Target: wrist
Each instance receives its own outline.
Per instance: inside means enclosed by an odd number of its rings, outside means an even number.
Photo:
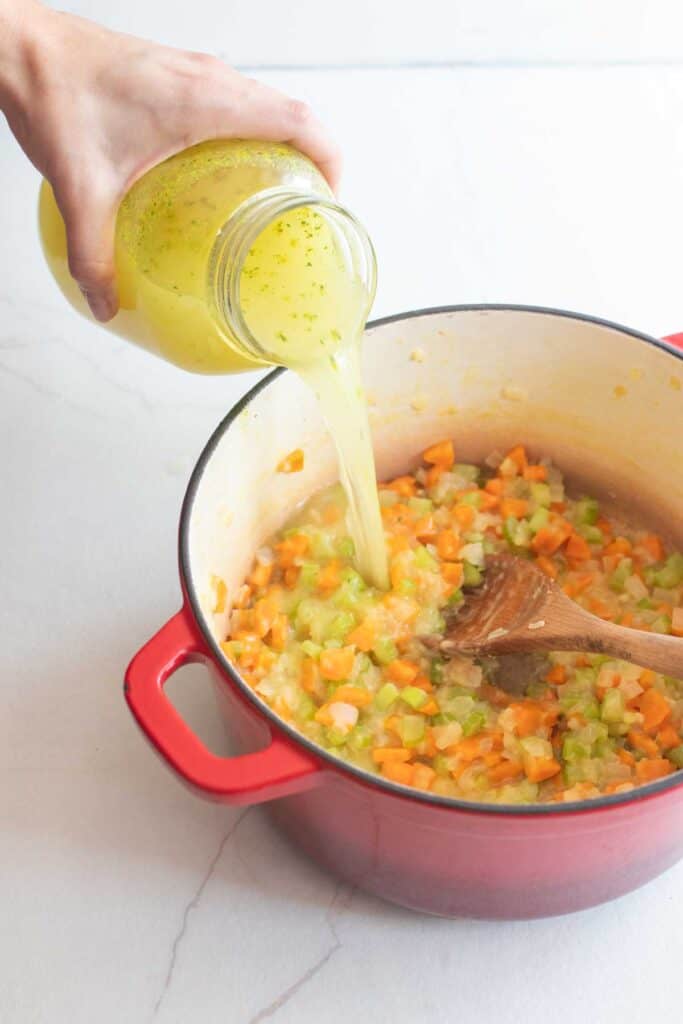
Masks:
[[[39,26],[43,17],[47,12],[37,0],[0,0],[0,108],[6,114],[21,104],[31,87],[32,69],[35,65],[35,56],[37,52],[40,30]]]

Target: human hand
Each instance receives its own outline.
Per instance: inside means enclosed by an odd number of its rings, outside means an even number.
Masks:
[[[33,164],[50,183],[66,226],[70,272],[83,292],[97,320],[108,321],[118,310],[114,261],[115,222],[118,205],[133,183],[155,164],[192,145],[212,138],[247,138],[290,143],[316,163],[334,189],[340,173],[340,154],[307,106],[241,74],[212,56],[173,49],[105,29],[81,18],[47,9],[33,0],[0,0],[0,28],[11,29],[0,36],[0,105],[16,138]]]

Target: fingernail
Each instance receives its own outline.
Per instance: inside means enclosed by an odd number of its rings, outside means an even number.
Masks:
[[[97,294],[89,294],[84,291],[84,294],[92,312],[96,319],[101,322],[105,322],[111,319],[115,313],[115,307],[112,301],[108,297]]]

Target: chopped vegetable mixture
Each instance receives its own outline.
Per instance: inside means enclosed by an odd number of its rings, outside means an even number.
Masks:
[[[345,529],[343,497],[338,486],[314,496],[291,524],[258,553],[251,573],[234,603],[224,653],[267,704],[305,736],[343,760],[404,786],[462,800],[517,804],[578,800],[627,791],[683,769],[683,683],[602,655],[555,653],[540,657],[522,696],[511,696],[495,684],[495,661],[456,658],[445,662],[419,638],[444,632],[445,620],[484,579],[487,556],[504,549],[533,560],[579,604],[604,619],[639,629],[683,636],[683,554],[667,551],[661,537],[608,517],[592,497],[568,498],[560,472],[546,458],[531,463],[523,446],[490,457],[483,467],[457,463],[452,442],[443,441],[425,451],[418,471],[380,485],[379,492],[390,564],[391,588],[387,594],[368,587],[353,567],[354,547]]]

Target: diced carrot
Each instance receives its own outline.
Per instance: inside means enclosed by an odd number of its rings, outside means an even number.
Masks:
[[[367,690],[362,687],[351,684],[343,684],[334,691],[334,700],[350,704],[359,708],[367,706],[372,700],[372,694]]]
[[[265,637],[270,630],[275,620],[278,613],[278,602],[271,597],[258,600],[255,604],[251,614],[254,631],[261,637]]]
[[[460,541],[458,536],[453,530],[442,530],[438,535],[436,545],[439,556],[446,561],[454,561],[457,557],[460,546]]]
[[[491,784],[495,785],[507,781],[520,775],[523,773],[523,766],[519,761],[502,759],[497,765],[490,768],[488,772],[488,777]]]
[[[317,709],[314,715],[314,720],[318,723],[325,726],[331,726],[333,723],[333,719],[329,708],[329,704],[327,702]]]
[[[533,539],[531,545],[532,549],[539,555],[552,555],[560,548],[571,535],[573,531],[571,524],[560,518],[550,525],[539,530]]]
[[[427,693],[433,693],[434,687],[430,680],[424,675],[420,674],[412,680],[410,685],[423,690]]]
[[[511,517],[519,519],[525,518],[530,512],[529,503],[526,499],[510,498],[503,498],[500,503],[500,510],[504,519]]]
[[[530,782],[541,782],[551,778],[561,772],[561,766],[553,757],[534,757],[525,753],[523,760],[524,771]]]
[[[289,474],[299,472],[304,468],[304,451],[299,448],[292,451],[281,460],[277,467],[277,472],[285,474]]]
[[[609,555],[615,555],[626,556],[631,554],[632,550],[631,542],[626,537],[618,537],[604,547],[604,554]]]
[[[523,474],[528,465],[528,461],[526,451],[524,447],[520,445],[517,445],[507,453],[506,460],[509,460],[514,463],[517,468],[519,475]]]
[[[535,563],[542,571],[552,579],[556,579],[558,575],[558,568],[548,556],[541,555],[535,559]]]
[[[654,758],[650,759],[644,758],[637,763],[635,770],[637,778],[643,783],[653,781],[671,774],[675,770],[673,764],[668,760],[664,758]]]
[[[635,618],[634,613],[630,611],[626,611],[621,617],[619,621],[619,624],[625,627],[633,628],[635,622]]]
[[[655,672],[649,669],[643,669],[638,677],[638,681],[643,688],[644,689],[649,689],[655,684],[657,676]]]
[[[383,776],[392,781],[398,783],[405,785],[412,785],[415,771],[414,766],[408,764],[393,762],[391,761],[384,764],[382,772]]]
[[[283,579],[286,587],[291,590],[295,588],[297,584],[301,569],[300,566],[292,565],[285,569],[283,576]]]
[[[674,636],[683,637],[683,607],[678,607],[674,609],[673,608],[671,618],[672,620],[671,631]]]
[[[637,546],[644,548],[648,553],[654,562],[659,562],[664,560],[665,552],[664,546],[660,537],[652,534],[642,537]]]
[[[408,550],[410,546],[409,538],[404,534],[395,534],[387,538],[387,544],[390,554],[394,556],[405,550]]]
[[[310,545],[310,541],[308,536],[304,534],[293,534],[276,545],[275,548],[278,554],[278,561],[281,567],[286,568],[295,564],[295,560],[302,557],[307,551]]]
[[[376,633],[372,626],[367,623],[362,623],[353,630],[347,636],[347,644],[355,646],[362,652],[366,652],[372,649],[376,642]]]
[[[434,488],[445,471],[445,467],[438,465],[434,465],[426,472],[425,481],[427,489]]]
[[[591,612],[602,619],[610,621],[614,619],[614,614],[607,603],[598,598],[590,600],[589,605]]]
[[[276,615],[270,629],[270,644],[274,650],[281,651],[285,650],[288,632],[288,618],[286,614],[281,613]]]
[[[424,790],[429,790],[433,781],[436,777],[436,773],[430,766],[419,763],[414,766],[414,771],[412,785],[416,788]]]
[[[426,449],[423,454],[423,460],[428,464],[441,466],[448,469],[453,466],[455,459],[453,444],[451,440],[444,440]]]
[[[542,723],[544,715],[542,708],[534,702],[530,701],[523,702],[510,705],[510,710],[514,712],[514,727],[516,732],[519,737],[526,737],[536,732],[540,727]]]
[[[565,666],[556,663],[548,672],[545,677],[546,681],[554,685],[562,685],[566,682],[567,674]]]
[[[405,748],[383,747],[375,747],[372,752],[372,759],[377,764],[384,764],[391,761],[396,762],[408,762],[413,756],[413,752]]]
[[[529,481],[542,482],[546,481],[547,477],[547,472],[546,467],[540,464],[528,465],[523,472],[524,479]]]
[[[258,659],[262,646],[261,638],[254,634],[239,634],[238,637],[241,647],[240,653],[238,657],[239,666],[248,670],[256,668],[258,663]]]
[[[472,526],[475,516],[475,510],[472,506],[466,505],[458,505],[453,510],[453,516],[458,525],[465,530]]]
[[[274,562],[257,562],[248,579],[250,584],[256,588],[262,588],[268,585],[271,578],[274,566]]]
[[[446,562],[441,567],[441,574],[443,579],[455,589],[458,589],[462,583],[464,575],[464,568],[462,563],[458,562]]]
[[[341,583],[340,566],[339,562],[334,558],[324,567],[318,573],[316,584],[318,590],[325,592],[331,591],[337,589]]]
[[[584,561],[591,559],[591,550],[586,540],[578,534],[574,533],[569,539],[565,550],[568,557],[576,561]]]
[[[671,724],[667,724],[656,734],[656,740],[661,750],[666,751],[674,748],[680,745],[682,741],[678,732]]]
[[[551,503],[550,508],[551,512],[561,515],[565,512],[567,507],[567,503],[563,501],[556,501]]]
[[[501,497],[504,487],[504,481],[499,478],[491,478],[485,485],[484,490],[489,493]]]
[[[653,733],[670,717],[672,710],[670,703],[657,689],[652,688],[647,690],[634,701],[635,708],[644,716],[643,727],[648,734]]]
[[[403,497],[411,497],[415,495],[416,489],[416,481],[414,477],[407,475],[396,478],[388,483],[382,485],[382,489],[387,489],[393,491]]]
[[[630,752],[623,748],[618,747],[615,752],[618,758],[625,764],[631,767],[635,766],[636,762],[636,758]]]
[[[420,518],[415,524],[415,534],[418,539],[423,542],[433,541],[437,534],[437,529],[435,525],[433,516],[430,514]]]
[[[226,610],[227,594],[227,587],[225,582],[221,577],[213,576],[212,579],[214,594],[214,600],[213,613],[220,614]]]
[[[339,681],[348,678],[352,672],[355,655],[353,647],[344,647],[342,648],[331,648],[323,651],[320,656],[319,662],[321,674],[323,678],[335,681]]]
[[[474,493],[477,493],[479,500],[479,510],[483,512],[495,509],[500,505],[500,499],[497,495],[489,493],[485,490],[479,490]]]
[[[412,662],[404,659],[396,659],[386,667],[385,672],[388,678],[399,685],[404,686],[410,684],[415,679],[419,672],[419,666]]]
[[[659,753],[659,748],[654,740],[643,732],[638,730],[632,729],[627,736],[628,740],[632,747],[650,757],[657,757]]]
[[[418,709],[419,713],[429,717],[440,713],[440,708],[437,702],[432,698]]]
[[[318,693],[320,688],[320,675],[317,661],[312,658],[305,658],[302,664],[301,671],[301,684],[304,691],[310,695]]]

